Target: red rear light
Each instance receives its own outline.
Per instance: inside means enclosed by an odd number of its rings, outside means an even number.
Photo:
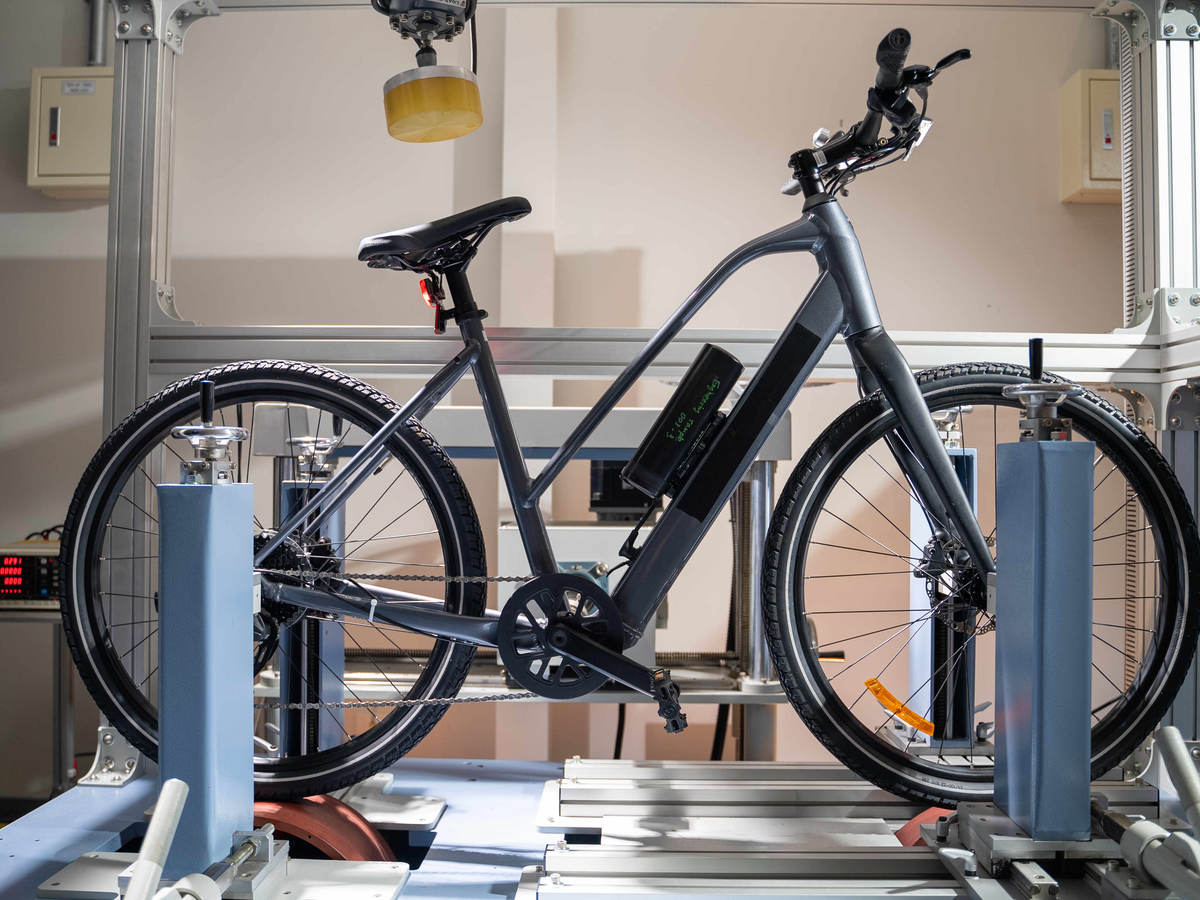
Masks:
[[[420,279],[419,284],[423,299],[426,305],[432,309],[437,305],[434,300],[429,281],[428,279]]]

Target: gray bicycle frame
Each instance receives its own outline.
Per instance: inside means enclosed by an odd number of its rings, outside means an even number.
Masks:
[[[510,417],[492,353],[464,272],[446,273],[458,318],[465,348],[413,396],[255,555],[256,567],[297,528],[316,529],[388,456],[387,440],[409,419],[425,416],[469,370],[473,373],[533,576],[559,571],[538,501],[583,443],[672,339],[735,271],[763,255],[806,251],[816,256],[820,275],[700,459],[645,538],[613,596],[624,622],[626,647],[641,636],[674,581],[757,456],[759,450],[838,332],[844,334],[863,392],[880,389],[896,413],[898,428],[888,444],[935,527],[957,534],[980,572],[994,572],[993,560],[908,364],[883,328],[857,237],[836,199],[821,199],[798,220],[744,244],[719,263],[687,298],[592,407],[535,479],[530,476]],[[359,586],[314,590],[264,582],[265,594],[338,615],[362,615],[368,602],[376,619],[415,631],[486,646],[496,646],[496,614],[474,617],[445,612],[441,601],[401,591]]]

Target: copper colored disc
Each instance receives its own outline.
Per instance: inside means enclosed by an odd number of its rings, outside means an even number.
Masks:
[[[254,824],[256,828],[271,822],[278,834],[307,842],[331,859],[357,861],[395,861],[393,853],[376,828],[353,808],[329,795],[317,795],[290,802],[259,801],[254,803]]]

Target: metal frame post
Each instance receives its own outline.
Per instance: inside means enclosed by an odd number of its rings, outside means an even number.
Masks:
[[[779,690],[772,664],[764,626],[762,610],[762,565],[774,504],[774,478],[776,462],[756,459],[737,489],[734,500],[735,509],[744,512],[746,520],[736,526],[746,531],[746,540],[737,542],[734,561],[740,585],[744,585],[745,594],[740,598],[745,621],[742,651],[746,672],[740,686],[743,692],[767,692]],[[740,735],[739,758],[747,760],[774,760],[776,755],[776,704],[748,703],[740,706]]]
[[[1194,212],[1200,203],[1198,110],[1194,100],[1200,90],[1200,64],[1195,57],[1195,43],[1200,37],[1200,11],[1192,5],[1169,0],[1104,0],[1094,12],[1121,25],[1122,199],[1125,318],[1129,331],[1149,335],[1165,335],[1200,324],[1200,226]],[[1196,501],[1196,472],[1200,466],[1200,404],[1195,380],[1168,376],[1149,398],[1144,392],[1130,391],[1139,424],[1160,427],[1164,454],[1175,469],[1194,508]],[[1183,728],[1185,739],[1200,737],[1200,685],[1194,664],[1166,720]],[[1130,587],[1130,616],[1140,590]],[[1134,585],[1137,579],[1131,571],[1126,583]]]
[[[182,53],[184,31],[198,18],[220,13],[214,0],[111,0],[116,40],[114,59],[114,95],[108,229],[103,421],[106,433],[112,429],[148,395],[150,325],[182,322],[174,306],[171,268],[169,216],[174,142],[174,88],[176,57]]]

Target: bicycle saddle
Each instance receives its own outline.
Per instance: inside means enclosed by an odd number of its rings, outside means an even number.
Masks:
[[[364,238],[359,245],[358,259],[373,267],[423,270],[444,268],[469,261],[483,237],[496,225],[522,218],[531,211],[531,204],[524,197],[510,197],[491,202],[438,220]]]

